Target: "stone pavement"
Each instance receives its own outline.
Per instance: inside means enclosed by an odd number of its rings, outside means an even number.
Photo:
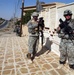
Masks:
[[[38,58],[35,58],[33,63],[29,63],[27,57],[26,59],[26,55],[28,50],[28,43],[27,45],[28,41],[28,36],[26,35],[22,37],[20,37],[16,36],[13,32],[13,34],[6,34],[5,36],[1,36],[0,39],[0,75],[65,75],[69,73],[70,71],[68,65],[67,67],[67,63],[63,68],[57,68],[60,66],[58,60],[59,62],[59,57],[54,53],[52,51],[47,54],[47,52],[50,51],[46,48],[45,47],[42,49],[39,48],[39,50],[37,54],[38,54]]]

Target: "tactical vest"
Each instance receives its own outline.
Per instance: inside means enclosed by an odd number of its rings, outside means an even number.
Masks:
[[[30,20],[27,25],[28,25],[28,32],[32,34],[34,34],[38,32],[39,31],[34,29],[38,27],[38,22],[33,21],[35,20]]]
[[[67,33],[66,35],[63,31],[64,29],[65,28],[61,29],[60,34],[58,34],[59,37],[63,39],[74,39],[74,34],[70,34],[70,37]],[[70,26],[73,31],[74,29],[74,19],[69,20],[71,21],[67,21],[67,25]],[[66,22],[65,20],[64,22]]]

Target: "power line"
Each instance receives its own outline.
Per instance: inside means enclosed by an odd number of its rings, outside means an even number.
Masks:
[[[20,9],[19,5],[21,0],[18,0],[16,4],[15,2],[15,7],[14,18],[16,16],[18,9]]]

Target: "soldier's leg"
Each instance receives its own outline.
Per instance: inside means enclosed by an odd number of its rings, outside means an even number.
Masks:
[[[37,54],[36,53],[36,45],[37,39],[35,37],[35,41],[33,47],[33,55]]]
[[[43,47],[43,45],[44,37],[43,32],[42,30],[41,33],[41,43]]]
[[[69,40],[71,41],[68,43],[67,51],[68,55],[68,60],[69,66],[70,68],[74,69],[74,45],[73,41]]]
[[[35,57],[36,53],[38,49],[38,37],[34,37],[35,40],[34,41],[33,50],[33,54],[32,61]]]
[[[31,59],[31,57],[33,53],[33,47],[35,42],[35,38],[30,36],[28,42],[28,52],[27,57]]]
[[[38,51],[39,39],[39,38],[38,36],[36,43],[36,53]]]
[[[59,51],[60,49],[60,58],[59,63],[61,64],[65,64],[66,63],[67,55],[67,50],[65,40],[64,40],[62,41],[61,42],[60,47]]]
[[[66,44],[62,41],[61,40],[59,51],[60,49],[60,61],[59,59],[60,66],[59,64],[58,69],[62,68],[63,67],[64,67],[65,62],[66,64],[67,55]]]

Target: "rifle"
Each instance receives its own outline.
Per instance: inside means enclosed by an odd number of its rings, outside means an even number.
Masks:
[[[39,18],[38,27],[38,32],[42,33],[41,34],[41,44],[43,48],[43,41],[44,35],[43,35],[44,23],[43,17],[41,17]]]
[[[61,19],[59,19],[60,25],[59,25],[62,30],[64,33],[69,35],[69,37],[74,37],[73,33],[73,29],[69,26],[67,22],[63,22],[63,20]]]

